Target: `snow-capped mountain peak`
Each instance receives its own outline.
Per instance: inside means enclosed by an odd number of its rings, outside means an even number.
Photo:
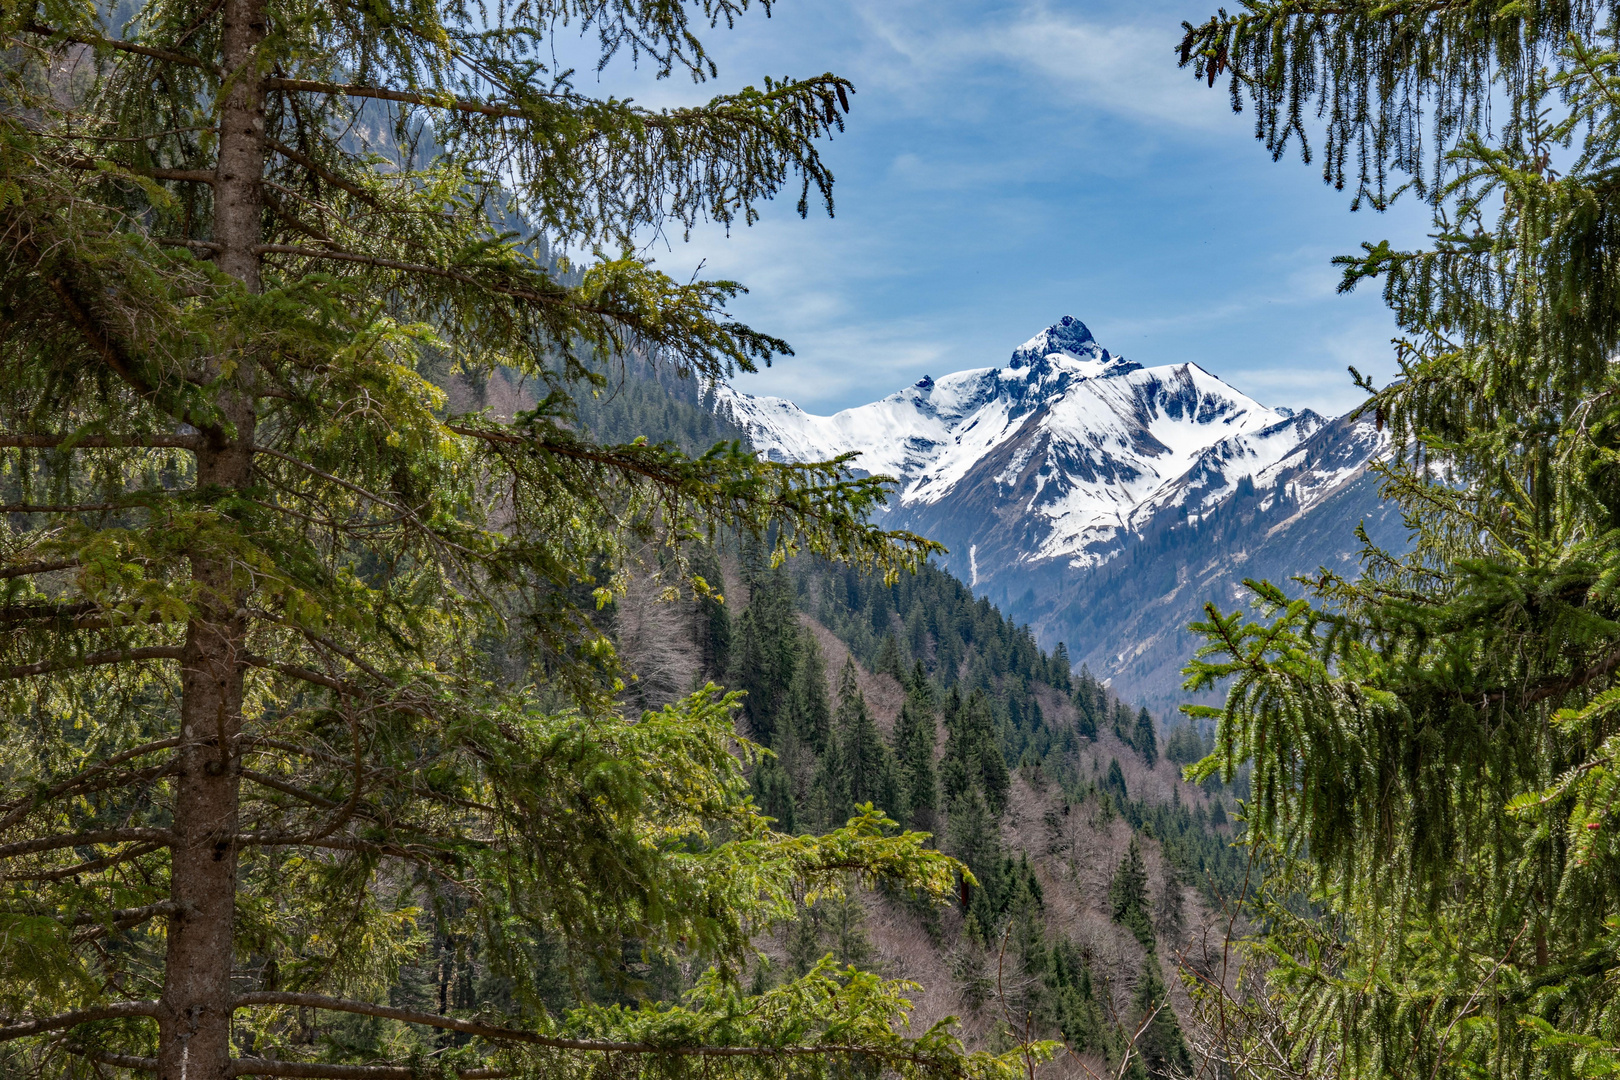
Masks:
[[[1037,366],[1045,371],[1057,365],[1080,377],[1099,377],[1124,373],[1140,366],[1113,356],[1098,344],[1086,324],[1066,314],[1059,322],[1046,328],[1014,350],[1007,366],[1012,370]]]
[[[826,416],[811,415],[785,399],[746,395],[723,385],[714,393],[714,408],[743,429],[759,450],[778,460],[813,461],[855,450],[859,469],[895,477],[900,487],[890,509],[916,527],[925,519],[935,522],[932,533],[962,553],[976,545],[978,565],[1011,565],[1062,558],[1083,566],[1107,560],[1145,518],[1173,506],[1196,512],[1280,461],[1324,424],[1315,413],[1265,407],[1193,363],[1147,368],[1108,352],[1081,321],[1067,315],[1014,350],[1006,366],[974,369],[921,380],[881,400]]]

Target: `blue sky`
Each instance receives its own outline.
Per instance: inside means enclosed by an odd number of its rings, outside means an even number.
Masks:
[[[1276,164],[1253,138],[1250,116],[1232,114],[1223,90],[1210,91],[1174,65],[1181,19],[1207,19],[1215,3],[1150,0],[1126,3],[1043,0],[781,0],[771,19],[751,13],[734,29],[707,36],[722,70],[716,83],[653,82],[616,65],[601,77],[601,89],[654,105],[685,103],[770,76],[839,72],[857,85],[848,132],[824,148],[837,182],[837,217],[799,220],[788,197],[766,208],[762,222],[726,236],[716,228],[658,242],[651,252],[663,269],[685,278],[701,260],[705,275],[737,278],[752,290],[734,309],[754,326],[786,338],[798,353],[766,372],[738,377],[741,390],[788,396],[812,411],[825,412],[875,399],[925,375],[1003,363],[1017,344],[1066,313],[1083,319],[1110,350],[1148,365],[1194,361],[1265,403],[1340,413],[1359,400],[1345,365],[1387,378],[1394,327],[1374,288],[1339,297],[1330,258],[1371,240],[1420,243],[1427,218],[1415,203],[1382,215],[1348,210],[1349,197],[1322,184],[1318,167],[1290,158]]]

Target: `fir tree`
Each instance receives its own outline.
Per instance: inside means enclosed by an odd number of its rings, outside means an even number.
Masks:
[[[730,612],[724,601],[722,571],[712,548],[706,546],[699,549],[691,563],[698,589],[697,610],[697,639],[701,647],[703,668],[707,679],[723,679],[730,673],[732,633]]]
[[[762,760],[755,770],[752,780],[755,800],[762,813],[776,820],[773,828],[783,832],[794,832],[796,825],[795,801],[792,778],[777,757],[771,756]]]
[[[939,784],[935,762],[935,750],[937,743],[936,708],[932,690],[918,661],[894,734],[894,752],[898,762],[909,826],[925,831],[936,831],[938,826]]]
[[[1155,1080],[1171,1080],[1193,1074],[1193,1062],[1178,1021],[1168,1001],[1162,975],[1156,957],[1149,955],[1132,996],[1132,1027],[1141,1029],[1133,1047],[1146,1074]]]
[[[1048,951],[1048,963],[1044,976],[1048,990],[1048,1023],[1060,1033],[1066,1045],[1076,1053],[1094,1052],[1106,1049],[1105,1027],[1102,1010],[1094,992],[1090,969],[1086,964],[1080,948],[1072,941],[1065,938],[1057,941]]]
[[[1002,752],[989,697],[981,690],[976,689],[955,707],[955,722],[949,725],[945,756],[948,766],[957,769],[958,784],[976,786],[982,793],[986,804],[992,813],[999,816],[1005,806],[1010,784],[1010,777]]]
[[[893,752],[882,736],[871,716],[857,681],[857,674],[853,660],[847,659],[841,677],[835,728],[839,749],[837,757],[839,792],[845,803],[857,806],[871,802],[891,817],[904,818],[907,810],[902,806],[901,787]]]
[[[1071,677],[1071,663],[1070,656],[1066,643],[1061,641],[1056,644],[1051,655],[1050,662],[1051,677],[1049,681],[1053,688],[1068,694],[1072,689]]]
[[[842,745],[836,738],[831,742],[827,751],[816,759],[807,797],[802,805],[801,822],[808,824],[816,831],[823,832],[834,828],[847,817],[851,802],[847,790],[842,762]]]
[[[900,644],[896,636],[891,632],[885,636],[874,670],[879,673],[889,674],[904,686],[907,678],[905,659],[902,653]]]
[[[745,692],[744,711],[750,736],[770,747],[778,727],[786,721],[790,688],[799,663],[798,649],[802,638],[791,583],[783,567],[754,567],[748,576],[749,604],[737,622],[730,686]],[[756,563],[763,557],[755,554]]]
[[[1157,735],[1154,721],[1147,709],[1143,706],[1138,713],[1130,742],[1150,768],[1156,764],[1158,757]]]
[[[1122,805],[1129,800],[1129,795],[1125,780],[1117,758],[1111,758],[1105,779],[1105,787],[1116,796]]]
[[[1123,701],[1113,700],[1109,709],[1112,729],[1115,735],[1123,742],[1135,748],[1136,728],[1136,716]]]
[[[1001,842],[995,815],[991,812],[979,790],[970,788],[950,804],[945,849],[967,865],[978,882],[980,888],[974,889],[964,883],[963,894],[968,899],[968,908],[983,929],[993,927],[998,919],[1003,891]]]
[[[797,662],[793,675],[788,699],[789,721],[797,737],[818,754],[826,751],[830,743],[832,727],[831,707],[827,693],[827,679],[823,656],[814,635],[807,629],[802,629],[797,649]]]
[[[1146,872],[1137,838],[1133,835],[1127,852],[1118,866],[1110,884],[1108,895],[1111,917],[1131,930],[1144,947],[1151,951],[1156,947],[1150,915],[1150,905]]]
[[[1281,1028],[1304,1053],[1289,1066],[1308,1072],[1354,1063],[1366,1076],[1593,1076],[1610,1072],[1620,1034],[1614,913],[1620,909],[1620,811],[1617,581],[1620,565],[1620,473],[1614,466],[1620,418],[1620,299],[1611,252],[1620,206],[1610,195],[1620,139],[1620,64],[1610,3],[1287,3],[1262,0],[1186,28],[1181,61],[1253,109],[1256,131],[1278,155],[1313,113],[1324,118],[1317,152],[1326,177],[1379,207],[1403,190],[1429,199],[1433,227],[1416,251],[1374,242],[1339,260],[1345,291],[1378,280],[1399,328],[1398,376],[1382,387],[1353,373],[1369,396],[1360,414],[1392,440],[1379,475],[1414,533],[1408,554],[1367,548],[1359,575],[1323,573],[1286,587],[1256,581],[1252,599],[1228,614],[1211,605],[1198,629],[1207,642],[1189,669],[1189,689],[1225,688],[1225,708],[1196,712],[1218,720],[1214,756],[1204,771],[1234,783],[1247,762],[1253,769],[1245,826],[1257,856],[1273,864],[1256,913],[1267,953],[1288,969],[1285,989],[1243,1037],[1255,1048]],[[1306,893],[1322,906],[1303,918],[1290,893]]]
[[[967,737],[963,732],[963,701],[958,687],[952,685],[946,693],[943,709],[943,717],[946,730],[946,746],[940,765],[940,779],[946,807],[950,808],[970,791],[977,771],[977,762],[969,754]]]
[[[1186,932],[1186,917],[1182,883],[1172,867],[1166,865],[1161,892],[1154,906],[1154,926],[1158,934],[1173,942],[1179,942]]]
[[[1088,668],[1083,668],[1076,682],[1073,697],[1078,715],[1077,724],[1077,733],[1080,737],[1094,741],[1098,738],[1099,722],[1105,714],[1105,692],[1090,673]]]
[[[953,864],[868,820],[823,841],[774,835],[754,810],[734,739],[734,701],[706,691],[628,723],[614,705],[622,675],[598,620],[634,571],[688,594],[687,540],[727,533],[898,572],[935,548],[866,523],[890,488],[835,464],[774,465],[728,443],[694,456],[672,445],[596,443],[574,409],[632,352],[708,381],[753,368],[786,346],[725,316],[734,283],[668,278],[632,254],[658,229],[747,222],[787,182],[831,208],[819,140],[841,126],[851,87],[835,76],[765,82],[685,109],[658,111],[580,88],[552,65],[553,32],[584,26],[608,60],[626,52],[663,74],[716,75],[683,4],[382,5],[341,0],[173,0],[120,6],[137,17],[116,29],[102,19],[112,4],[0,4],[8,76],[0,86],[0,448],[6,455],[0,806],[6,962],[0,972],[0,1035],[12,1066],[40,1076],[132,1069],[188,1080],[280,1073],[307,1076],[625,1071],[666,1077],[705,1070],[721,1027],[727,1072],[774,1076],[785,1048],[812,1074],[878,1066],[945,1076],[1015,1074],[1020,1065],[898,1035],[903,987],[811,971],[796,990],[740,1009],[731,981],[758,925],[782,917],[799,889],[836,887],[846,866],[948,896]],[[611,973],[626,944],[712,972],[675,1008],[546,1015],[543,954]],[[436,965],[451,942],[503,990],[474,1004],[461,977],[442,979],[443,1008],[381,1008],[405,963]],[[448,390],[500,368],[539,387],[539,401],[509,417],[456,406]],[[541,233],[590,257],[570,269],[549,258]],[[712,27],[746,6],[722,0],[700,8]],[[432,912],[476,911],[442,934]]]
[[[1173,729],[1166,743],[1165,756],[1171,761],[1179,765],[1188,765],[1200,760],[1204,755],[1204,745],[1192,723],[1182,723]]]

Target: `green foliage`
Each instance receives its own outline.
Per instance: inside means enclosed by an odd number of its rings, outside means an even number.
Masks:
[[[797,650],[799,658],[788,693],[789,721],[796,736],[817,752],[825,751],[832,743],[832,715],[827,690],[827,676],[819,645],[809,631],[801,631]]]
[[[1150,767],[1156,764],[1159,754],[1155,722],[1145,707],[1138,712],[1132,732],[1131,744],[1138,750],[1146,764]]]
[[[1301,599],[1269,583],[1253,582],[1254,613],[1209,611],[1189,687],[1227,686],[1214,750],[1192,775],[1231,778],[1252,762],[1248,834],[1285,882],[1317,910],[1305,918],[1281,895],[1260,896],[1273,1013],[1255,1018],[1247,1046],[1286,1026],[1311,1050],[1275,1069],[1336,1070],[1346,1076],[1577,1076],[1609,1073],[1620,1031],[1613,929],[1620,915],[1611,771],[1620,631],[1614,588],[1620,569],[1614,441],[1620,318],[1616,300],[1614,170],[1620,151],[1620,63],[1608,4],[1388,4],[1259,4],[1189,32],[1188,48],[1205,73],[1229,67],[1259,108],[1263,132],[1278,149],[1312,95],[1328,104],[1330,169],[1356,138],[1364,188],[1380,199],[1386,164],[1416,174],[1420,153],[1431,155],[1432,244],[1406,253],[1381,242],[1340,261],[1346,290],[1379,277],[1401,328],[1398,379],[1371,393],[1363,413],[1393,435],[1392,457],[1381,467],[1387,497],[1401,505],[1416,546],[1402,559],[1368,546],[1362,578],[1351,583],[1322,570]],[[1438,128],[1425,145],[1415,125],[1393,121],[1423,97]],[[1486,103],[1499,113],[1492,129],[1481,121]]]
[[[1155,1080],[1190,1075],[1195,1067],[1174,1012],[1169,1006],[1163,979],[1156,957],[1149,957],[1132,996],[1132,1022],[1139,1032],[1134,1047],[1143,1071]]]
[[[1009,701],[1016,700],[1023,714],[1034,715],[1027,703],[1030,684],[1059,685],[1052,658],[1040,649],[1028,629],[1011,623],[985,599],[975,599],[967,587],[944,571],[927,564],[919,572],[890,583],[877,576],[809,559],[794,564],[796,583],[803,609],[847,643],[858,660],[876,671],[894,620],[905,626],[905,641],[895,640],[902,654],[921,661],[942,689],[962,682],[964,695],[975,687]],[[1014,760],[1023,748],[1012,748]]]
[[[984,691],[976,689],[963,701],[954,686],[946,700],[944,716],[947,736],[941,768],[942,781],[947,806],[952,807],[970,791],[980,792],[991,813],[999,816],[1005,806],[1011,779],[995,731],[989,696]]]
[[[998,823],[977,788],[970,788],[951,804],[944,847],[968,867],[979,887],[963,886],[969,912],[974,916],[981,933],[996,925],[1004,897],[1003,858]]]
[[[906,664],[897,639],[892,633],[885,637],[874,670],[877,672],[890,675],[903,685],[907,678]]]
[[[784,568],[761,566],[756,553],[746,581],[751,601],[736,622],[731,685],[746,692],[745,713],[751,734],[765,745],[773,744],[779,715],[783,715],[798,662],[799,626]]]
[[[935,762],[935,751],[937,744],[937,708],[933,692],[919,660],[915,665],[894,734],[894,750],[899,769],[908,822],[913,828],[933,832],[937,827],[936,819],[939,808],[939,784]]]
[[[1444,155],[1460,140],[1487,127],[1493,78],[1501,81],[1509,128],[1531,114],[1526,93],[1547,60],[1568,61],[1557,53],[1571,33],[1587,39],[1615,14],[1613,5],[1596,0],[1551,0],[1530,4],[1512,0],[1243,0],[1239,14],[1223,10],[1201,25],[1185,23],[1179,61],[1211,86],[1226,77],[1234,110],[1240,110],[1246,97],[1255,117],[1255,132],[1276,159],[1295,141],[1305,162],[1312,160],[1308,126],[1314,116],[1326,127],[1319,144],[1323,179],[1341,189],[1351,182],[1356,191],[1355,206],[1366,200],[1381,209],[1404,188],[1389,176],[1391,168],[1405,173],[1422,194],[1437,199],[1445,186]]]
[[[1110,883],[1108,895],[1111,917],[1131,930],[1143,947],[1153,952],[1157,947],[1153,930],[1146,872],[1138,840],[1133,836],[1126,854],[1118,866]]]
[[[911,1003],[904,996],[915,984],[885,980],[850,967],[840,971],[829,956],[797,979],[747,999],[724,980],[709,974],[676,1006],[657,1009],[616,1006],[580,1009],[568,1017],[567,1031],[578,1036],[601,1038],[625,1033],[634,1042],[650,1046],[710,1045],[744,1045],[768,1050],[773,1069],[787,1068],[796,1075],[806,1046],[861,1047],[854,1064],[887,1069],[902,1077],[957,1076],[965,1078],[1002,1075],[1006,1060],[987,1053],[966,1053],[947,1020],[909,1038],[878,1019],[905,1012]],[[729,1075],[739,1068],[723,1057],[673,1065],[679,1075]],[[1056,1047],[1037,1042],[1029,1048],[1035,1062],[1051,1057]],[[544,1073],[555,1067],[548,1055],[537,1055],[530,1067]]]
[[[1129,795],[1125,780],[1117,759],[1111,757],[1105,780],[1105,787],[1123,803],[1129,799]]]
[[[1194,725],[1190,723],[1183,723],[1177,725],[1171,732],[1165,747],[1165,757],[1176,764],[1183,766],[1191,764],[1206,756],[1209,751]]]
[[[857,683],[856,671],[852,660],[847,660],[840,678],[837,710],[834,721],[835,749],[825,760],[839,797],[846,804],[870,803],[893,809],[894,814],[905,815],[898,768],[892,750],[879,731],[869,712],[863,695]]]
[[[729,609],[726,605],[723,593],[719,591],[723,583],[722,571],[712,549],[706,546],[700,548],[692,562],[693,581],[696,586],[699,626],[698,638],[702,651],[703,668],[711,677],[722,678],[730,669],[733,629]]]
[[[1107,714],[1107,694],[1105,689],[1086,669],[1075,682],[1073,699],[1079,716],[1077,730],[1080,737],[1094,741],[1098,735],[1100,719]]]
[[[1126,737],[1157,747],[1137,734],[1141,711],[1124,707],[1086,672],[1074,675],[1037,652],[1035,660],[993,676],[988,643],[1017,642],[1020,631],[979,621],[984,609],[962,586],[941,574],[908,593],[908,578],[891,590],[871,579],[797,561],[788,566],[801,606],[831,621],[857,657],[864,648],[869,662],[894,664],[892,637],[873,628],[907,625],[907,647],[914,655],[893,737],[893,753],[912,826],[937,832],[941,848],[962,860],[968,870],[959,892],[964,908],[960,934],[952,942],[938,915],[920,908],[904,892],[888,891],[890,901],[919,916],[925,930],[948,953],[955,985],[968,1009],[1006,1008],[1021,1019],[1005,1035],[1061,1035],[1073,1050],[1095,1052],[1133,1075],[1145,1075],[1143,1054],[1150,1050],[1156,1076],[1184,1067],[1189,1055],[1174,1016],[1155,1012],[1163,1001],[1163,977],[1156,965],[1138,974],[1155,997],[1153,1005],[1116,1012],[1107,994],[1094,987],[1090,957],[1075,942],[1049,928],[1042,885],[1026,852],[1006,849],[992,796],[1004,800],[1012,782],[1007,762],[1016,753],[1029,783],[1066,803],[1049,820],[1053,831],[1061,830],[1070,805],[1101,797],[1100,815],[1120,814],[1138,833],[1155,837],[1166,864],[1166,891],[1150,899],[1142,848],[1137,846],[1139,882],[1126,924],[1156,949],[1155,927],[1179,947],[1186,931],[1180,882],[1191,881],[1210,891],[1238,895],[1243,881],[1243,855],[1179,799],[1163,805],[1131,798],[1116,760],[1107,794],[1075,772],[1071,755],[1089,716],[1123,728]],[[819,754],[798,741],[776,744],[783,763],[796,762],[799,827],[819,830],[837,803],[846,772],[843,735],[836,735]],[[834,903],[809,908],[783,940],[790,970],[803,972],[830,949],[844,957]],[[1078,719],[1073,727],[1054,724],[1038,703],[1057,688],[1043,679],[1067,676]],[[836,732],[863,731],[855,671],[845,667]],[[963,661],[929,675],[929,658],[953,632],[968,641]],[[918,784],[937,793],[929,817],[914,793]],[[935,776],[934,750],[943,721],[947,743]],[[813,637],[800,638],[801,657]]]
[[[1080,949],[1069,939],[1061,939],[1043,953],[1039,971],[1047,994],[1043,1003],[1049,1011],[1052,1024],[1061,1032],[1066,1045],[1077,1053],[1105,1051],[1109,1049],[1101,1004],[1097,1000],[1089,967],[1085,964]]]

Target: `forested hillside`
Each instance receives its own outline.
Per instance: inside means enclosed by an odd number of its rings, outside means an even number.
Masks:
[[[957,903],[942,911],[903,892],[869,890],[803,908],[797,921],[757,941],[764,954],[747,976],[757,990],[808,971],[821,956],[918,982],[916,1024],[959,1014],[973,1044],[1003,1048],[1028,1035],[1061,1039],[1080,1058],[1044,1067],[1078,1072],[1077,1060],[1138,1076],[1171,1076],[1192,1066],[1177,1016],[1188,1009],[1178,967],[1194,961],[1206,931],[1225,934],[1214,913],[1243,887],[1244,865],[1232,845],[1231,816],[1243,786],[1185,784],[1177,770],[1207,752],[1207,741],[1185,722],[1170,726],[1118,699],[1086,671],[1072,672],[1066,648],[1043,652],[1030,633],[933,564],[893,581],[803,556],[775,566],[761,546],[720,541],[694,564],[719,595],[675,604],[636,583],[602,614],[635,678],[625,698],[647,708],[709,680],[746,693],[738,723],[746,735],[771,751],[749,773],[755,801],[783,830],[813,835],[834,828],[871,803],[901,826],[924,831],[969,867],[977,884],[961,883]],[[687,392],[632,376],[580,416],[616,438],[702,439],[715,434]]]
[[[963,885],[956,908],[942,913],[894,894],[864,893],[858,903],[817,906],[765,946],[769,958],[753,976],[763,984],[783,971],[802,971],[820,952],[921,982],[920,1017],[962,1014],[975,1039],[999,1046],[1019,1033],[1006,1029],[1006,1010],[1094,1061],[1118,1067],[1131,1047],[1127,1075],[1167,1076],[1191,1063],[1172,1008],[1152,1014],[1166,999],[1186,1008],[1176,972],[1223,896],[1236,896],[1244,875],[1228,825],[1234,792],[1215,782],[1208,791],[1180,782],[1175,771],[1207,748],[1190,727],[1177,726],[1166,740],[1151,715],[1115,699],[1087,673],[1072,673],[1062,649],[1053,656],[951,576],[930,566],[887,586],[878,578],[803,559],[775,568],[747,552],[724,560],[728,602],[699,607],[692,622],[707,671],[748,692],[743,715],[747,733],[774,751],[752,771],[756,801],[787,830],[821,832],[872,802],[904,826],[924,830],[971,868],[978,885]]]

